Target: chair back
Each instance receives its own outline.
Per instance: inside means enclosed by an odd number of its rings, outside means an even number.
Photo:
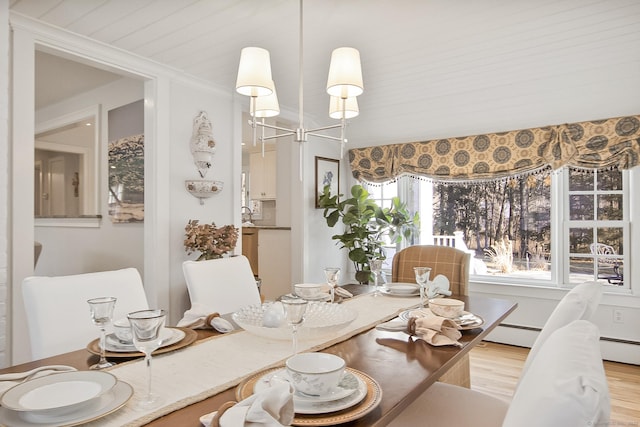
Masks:
[[[183,271],[187,286],[191,304],[199,304],[221,314],[232,313],[243,307],[261,303],[260,294],[251,268],[247,257],[241,255],[232,257],[200,261],[184,261],[183,266]]]
[[[125,317],[130,312],[149,308],[141,277],[135,267],[126,269],[55,277],[33,276],[23,279],[22,290],[33,360],[84,348],[94,339],[99,337],[99,329],[92,322],[87,300],[98,297],[112,296],[117,298],[114,311],[113,320]]]
[[[602,296],[602,286],[597,282],[586,282],[576,286],[572,289],[562,298],[545,323],[540,333],[534,342],[524,364],[521,378],[526,372],[542,346],[549,336],[559,329],[576,320],[590,320],[597,309]]]
[[[452,247],[433,245],[415,245],[406,248],[396,253],[393,259],[392,266],[392,282],[401,282],[416,283],[413,268],[420,266],[431,267],[430,281],[439,274],[447,277],[450,283],[450,289],[454,294],[463,295],[468,295],[469,274],[471,255],[468,253]]]

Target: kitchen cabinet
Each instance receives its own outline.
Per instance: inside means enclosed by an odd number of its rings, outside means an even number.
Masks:
[[[254,276],[259,276],[258,263],[258,229],[253,227],[242,227],[242,254],[248,258]]]
[[[271,200],[276,199],[276,178],[277,174],[276,169],[276,151],[265,151],[264,158],[261,152],[250,153],[250,198],[254,200]]]

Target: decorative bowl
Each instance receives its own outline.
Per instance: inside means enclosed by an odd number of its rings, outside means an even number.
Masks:
[[[327,353],[301,353],[293,356],[286,360],[285,364],[287,375],[297,392],[312,396],[323,396],[333,391],[340,381],[345,371],[346,363],[341,357]]]
[[[348,325],[356,319],[357,312],[339,304],[312,301],[308,303],[303,322],[298,328],[298,338],[303,339],[312,339],[334,334]],[[278,327],[267,327],[263,325],[263,318],[265,310],[269,308],[270,303],[247,306],[233,313],[232,318],[239,326],[252,334],[272,339],[292,340],[292,330],[288,324],[284,323]]]
[[[202,205],[204,199],[208,198],[214,195],[219,193],[223,188],[223,182],[219,181],[205,180],[185,180],[185,187],[192,195],[200,200]]]
[[[464,309],[464,302],[459,300],[448,298],[434,298],[429,301],[429,309],[436,315],[448,318],[455,318],[459,317],[462,313]]]

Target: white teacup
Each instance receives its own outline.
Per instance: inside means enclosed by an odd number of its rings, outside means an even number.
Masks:
[[[294,284],[294,291],[296,295],[304,299],[308,299],[315,300],[320,299],[326,295],[323,291],[323,285],[321,284],[301,283],[303,284]]]
[[[117,320],[113,322],[114,333],[120,342],[129,344],[133,342],[132,330],[128,318],[123,318]]]
[[[313,396],[322,396],[327,394],[334,390],[341,380],[344,374],[346,366],[346,362],[340,357],[332,354],[324,353],[301,353],[290,357],[286,362],[286,370],[288,378],[294,387],[296,391]]]

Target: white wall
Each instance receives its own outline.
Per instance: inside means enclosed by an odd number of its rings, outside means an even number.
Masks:
[[[8,281],[8,233],[9,167],[9,146],[8,142],[9,116],[9,61],[4,59],[9,59],[9,35],[8,12],[8,1],[0,1],[0,366],[5,366],[10,359],[7,354],[7,330],[9,325],[7,321]]]

